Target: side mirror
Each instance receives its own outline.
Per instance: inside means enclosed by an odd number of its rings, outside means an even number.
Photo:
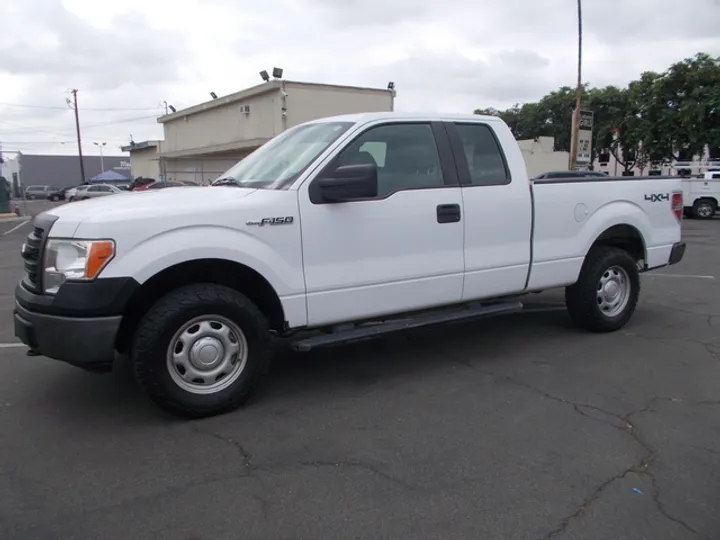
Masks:
[[[312,202],[317,203],[329,202],[336,203],[376,197],[378,192],[378,173],[376,165],[372,164],[343,165],[324,176],[317,178],[311,187],[315,187],[310,194]]]

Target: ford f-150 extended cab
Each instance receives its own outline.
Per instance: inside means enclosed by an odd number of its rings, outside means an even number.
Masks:
[[[302,124],[283,132],[234,166],[216,186],[130,193],[58,207],[37,216],[22,251],[26,271],[16,289],[15,334],[35,353],[93,371],[109,370],[116,352],[129,355],[139,384],[160,407],[178,415],[202,417],[236,408],[266,369],[275,336],[287,337],[298,350],[363,339],[395,330],[519,311],[523,294],[564,286],[568,313],[577,326],[602,333],[619,329],[631,318],[639,298],[639,273],[679,262],[686,250],[680,236],[683,207],[681,179],[591,177],[529,181],[522,154],[508,127],[499,118],[479,116],[413,115],[378,113],[327,118]]]

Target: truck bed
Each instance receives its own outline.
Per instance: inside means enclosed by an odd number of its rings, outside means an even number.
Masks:
[[[678,177],[586,177],[555,179],[542,179],[531,181],[530,187],[533,201],[533,222],[531,248],[532,263],[527,290],[539,290],[552,286],[575,283],[585,255],[596,238],[611,227],[621,227],[627,235],[639,234],[644,241],[645,268],[657,267],[667,263],[673,243],[680,240],[676,217],[671,208],[672,193],[682,191],[682,180]]]

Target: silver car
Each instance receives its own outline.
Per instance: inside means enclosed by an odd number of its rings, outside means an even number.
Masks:
[[[79,190],[72,196],[71,200],[82,200],[116,194],[123,193],[128,193],[125,191],[112,185],[106,184],[97,184],[99,185],[79,186],[85,189]]]

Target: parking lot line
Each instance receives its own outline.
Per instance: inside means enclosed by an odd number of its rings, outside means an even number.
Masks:
[[[714,280],[716,276],[700,275],[695,275],[673,274],[667,274],[655,273],[653,274],[649,274],[648,277],[672,277],[676,278],[697,279],[707,279]]]
[[[29,219],[20,223],[7,231],[3,232],[3,236],[7,235],[19,229],[30,221]]]
[[[17,342],[12,342],[14,343],[0,343],[0,349],[9,348],[16,348],[25,347],[25,344]]]

